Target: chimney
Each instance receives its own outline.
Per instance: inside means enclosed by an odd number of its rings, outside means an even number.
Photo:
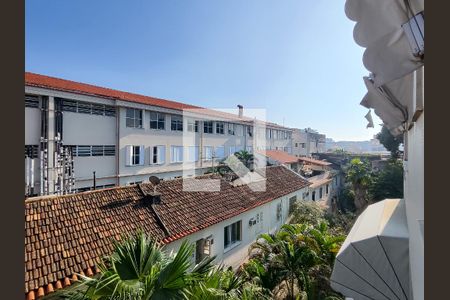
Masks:
[[[241,105],[237,105],[238,109],[239,109],[238,113],[238,117],[241,118],[243,117],[243,106]]]

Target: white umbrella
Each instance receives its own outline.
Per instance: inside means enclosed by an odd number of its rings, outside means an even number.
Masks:
[[[332,288],[353,299],[391,299],[404,300],[411,299],[409,267],[409,237],[406,219],[405,204],[403,199],[387,199],[371,205],[360,215],[337,255],[331,278],[331,284]]]

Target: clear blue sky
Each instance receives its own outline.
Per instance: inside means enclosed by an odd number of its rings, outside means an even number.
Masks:
[[[232,108],[241,103],[246,108],[266,108],[268,120],[298,128],[312,127],[336,140],[367,140],[380,130],[380,120],[374,116],[375,129],[366,129],[366,109],[358,104],[366,92],[362,79],[368,72],[362,64],[363,49],[354,43],[352,35],[354,24],[344,14],[344,0],[284,1],[268,0],[230,0],[88,1],[26,0],[26,70],[33,72],[158,97],[180,101],[211,108]]]

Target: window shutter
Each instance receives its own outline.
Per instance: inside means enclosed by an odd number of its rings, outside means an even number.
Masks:
[[[140,146],[139,147],[139,165],[143,165],[144,164],[145,152],[144,153],[145,149],[143,145],[142,145]]]
[[[158,154],[157,152],[158,162],[160,164],[164,164],[165,162],[165,146],[158,146],[157,149]]]
[[[126,156],[125,160],[126,162],[126,166],[132,166],[132,155],[133,147],[131,145],[127,145],[126,148]]]

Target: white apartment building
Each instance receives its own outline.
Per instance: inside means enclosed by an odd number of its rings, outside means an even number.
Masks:
[[[319,132],[310,128],[302,129],[294,128],[292,135],[292,143],[293,147],[292,150],[292,154],[298,157],[303,156],[311,157],[315,153],[324,153],[326,150],[325,144],[326,142],[326,135],[318,133]]]
[[[61,194],[100,188],[125,185],[147,181],[153,175],[165,180],[183,176],[183,168],[191,170],[189,176],[202,174],[221,159],[240,150],[252,152],[255,145],[261,150],[270,149],[282,149],[288,152],[292,152],[292,130],[270,122],[260,122],[244,116],[242,105],[236,115],[210,110],[178,102],[144,96],[41,75],[30,73],[25,73],[25,194],[29,196],[51,194]]]

